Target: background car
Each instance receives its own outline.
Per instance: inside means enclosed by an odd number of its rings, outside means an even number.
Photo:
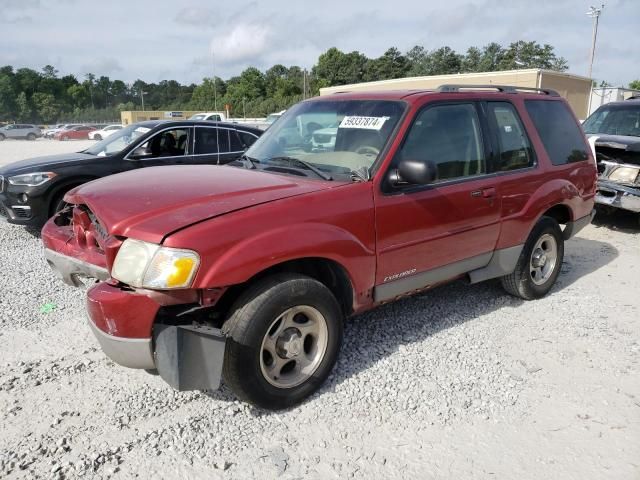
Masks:
[[[586,119],[583,125],[584,131],[594,142],[599,174],[598,185],[595,201],[601,211],[620,209],[640,214],[640,99],[633,98],[622,102],[612,102],[602,106]]]
[[[95,130],[88,133],[88,138],[91,140],[101,140],[105,138],[119,130],[123,128],[123,126],[119,124],[114,124],[112,125],[107,125],[100,129]]]
[[[42,131],[36,126],[32,124],[11,124],[0,128],[0,141],[7,139],[5,138],[20,139],[35,140],[42,136]]]
[[[47,156],[24,160],[0,167],[0,213],[10,223],[36,227],[42,226],[48,218],[65,205],[63,197],[71,189],[86,182],[109,175],[149,166],[159,166],[181,164],[225,164],[239,158],[249,146],[253,144],[263,132],[258,129],[235,124],[192,121],[149,121],[130,125],[117,131],[107,138],[80,152]],[[189,186],[180,187],[188,190]]]
[[[49,129],[44,132],[44,138],[51,139],[59,132],[63,130],[67,130],[77,126],[82,126],[79,124],[61,124],[59,125],[58,125],[54,128]]]
[[[63,141],[75,139],[75,140],[84,139],[88,139],[88,133],[96,130],[94,127],[81,125],[57,132],[54,136],[55,139]]]

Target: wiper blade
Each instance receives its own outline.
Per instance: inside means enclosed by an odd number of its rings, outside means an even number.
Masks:
[[[271,157],[267,162],[278,161],[287,161],[291,164],[296,163],[306,168],[325,180],[329,181],[333,180],[333,177],[325,172],[314,166],[314,165],[294,157],[285,156]]]

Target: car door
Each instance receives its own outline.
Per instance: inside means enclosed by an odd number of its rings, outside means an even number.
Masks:
[[[133,168],[193,163],[191,148],[193,132],[193,128],[189,126],[175,126],[177,127],[166,128],[159,131],[135,147],[126,155],[125,160],[130,160]]]
[[[452,278],[465,272],[487,265],[497,242],[500,225],[500,202],[495,189],[495,178],[488,174],[490,148],[486,139],[488,131],[479,106],[474,102],[431,103],[418,112],[392,164],[394,170],[403,159],[431,163],[435,173],[435,180],[427,185],[398,185],[376,194],[376,227],[378,258],[375,297],[378,302]]]
[[[7,137],[10,138],[19,138],[22,136],[22,132],[24,131],[21,127],[23,126],[19,124],[8,125],[8,133]]]
[[[193,159],[194,163],[207,164],[218,164],[222,165],[230,162],[239,157],[244,151],[240,140],[235,129],[217,126],[210,126],[197,125],[195,128],[194,154]]]

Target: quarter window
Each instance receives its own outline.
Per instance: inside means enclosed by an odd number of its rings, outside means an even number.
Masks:
[[[553,165],[559,165],[586,160],[588,159],[586,139],[564,102],[559,101],[525,100],[526,108],[539,134],[548,155]]]
[[[504,102],[489,102],[488,106],[490,114],[494,118],[496,123],[500,150],[500,154],[494,166],[495,171],[506,171],[529,167],[533,165],[533,155],[530,143],[527,137],[521,122],[515,109],[510,103]]]
[[[242,131],[238,131],[239,136],[241,140],[243,147],[243,149],[246,149],[252,145],[257,139],[257,137],[247,132]]]
[[[452,105],[439,105],[427,108],[418,115],[411,128],[406,138],[400,154],[402,159],[426,162],[430,162],[435,166],[436,172],[435,181],[440,181],[477,175],[486,173],[486,165],[483,145],[481,137],[479,120],[474,105],[470,104],[456,104]]]

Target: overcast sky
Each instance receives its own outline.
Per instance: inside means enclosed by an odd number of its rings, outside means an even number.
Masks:
[[[492,41],[505,45],[520,39],[553,45],[557,53],[568,60],[571,73],[586,76],[593,21],[585,15],[591,2],[579,0],[504,0],[483,2],[406,0],[379,1],[345,0],[304,1],[274,0],[258,2],[232,1],[196,1],[134,0],[126,1],[40,0],[0,0],[0,64],[39,69],[46,64],[54,65],[63,75],[69,73],[81,77],[87,72],[130,81],[140,78],[151,83],[170,78],[186,83],[197,82],[213,73],[227,79],[249,66],[265,69],[277,63],[311,68],[320,53],[333,46],[345,51],[358,50],[371,57],[380,56],[388,47],[395,46],[404,52],[416,44],[432,49],[448,45],[462,54],[470,46],[482,46]],[[608,0],[600,22],[597,49],[593,77],[619,86],[640,77],[640,0]]]

